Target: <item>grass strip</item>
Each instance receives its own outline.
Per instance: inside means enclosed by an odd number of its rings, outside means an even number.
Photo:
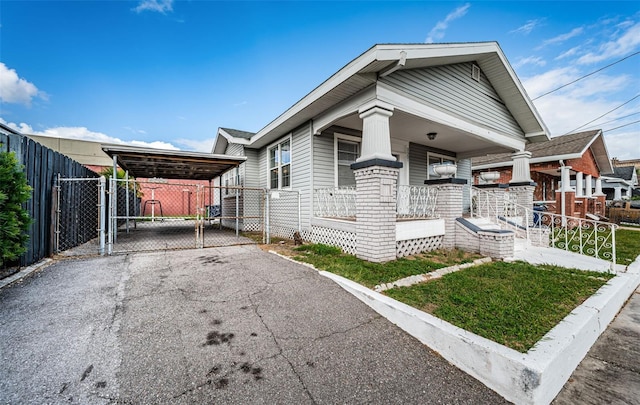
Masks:
[[[294,259],[312,264],[317,268],[334,273],[371,288],[378,284],[387,283],[409,276],[427,273],[448,266],[472,261],[480,256],[466,253],[459,250],[430,252],[422,255],[417,255],[411,258],[403,258],[382,264],[369,262],[359,259],[354,256],[342,253],[340,249],[335,247],[321,244],[309,244],[295,248],[296,255]]]
[[[441,279],[408,287],[390,289],[385,292],[390,297],[436,316],[464,329],[521,352],[526,352],[548,332],[574,309],[606,283],[614,275],[569,269],[549,265],[535,266],[522,262],[509,263],[497,262],[474,267],[446,275]]]
[[[618,229],[616,232],[616,260],[618,264],[628,265],[635,261],[636,257],[640,254],[640,230]]]

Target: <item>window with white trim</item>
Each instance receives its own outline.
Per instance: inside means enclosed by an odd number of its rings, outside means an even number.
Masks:
[[[456,164],[456,159],[450,156],[443,155],[437,154],[431,152],[427,152],[427,167],[428,165],[427,174],[427,179],[430,180],[439,179],[442,177],[435,173],[433,167],[441,164]]]
[[[360,139],[353,137],[336,136],[335,141],[335,154],[334,158],[336,163],[335,167],[336,173],[336,185],[339,187],[355,186],[355,176],[351,166],[360,155]]]
[[[240,185],[239,177],[239,173],[238,175],[235,168],[230,170],[222,174],[222,180],[221,187],[224,187],[223,192],[225,196],[230,195],[235,196],[237,189],[233,188],[227,188],[230,187],[234,187]]]
[[[291,139],[289,138],[269,148],[268,149],[269,184],[270,188],[273,189],[287,188],[291,186]]]

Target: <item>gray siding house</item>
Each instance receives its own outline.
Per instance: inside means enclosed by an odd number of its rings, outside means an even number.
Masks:
[[[289,237],[298,229],[305,239],[340,246],[343,250],[374,261],[384,261],[425,250],[455,246],[455,221],[470,205],[469,190],[460,186],[471,179],[471,158],[492,153],[512,152],[515,166],[513,182],[525,186],[530,183],[526,143],[548,140],[548,131],[497,42],[449,44],[395,44],[375,45],[334,74],[257,133],[220,128],[211,153],[247,156],[238,172],[224,174],[220,184],[267,188],[277,196],[291,190],[299,194],[299,218],[282,218],[282,236]],[[454,172],[438,169],[447,165],[455,167]]]

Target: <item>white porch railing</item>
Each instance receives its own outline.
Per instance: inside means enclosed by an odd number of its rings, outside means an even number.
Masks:
[[[435,214],[438,192],[438,186],[432,186],[428,187],[422,186],[413,186],[401,185],[397,187],[397,218],[435,218]]]
[[[523,236],[531,243],[538,246],[546,246],[573,252],[583,255],[610,261],[614,270],[616,262],[616,254],[615,231],[618,227],[616,224],[588,219],[566,216],[548,212],[536,211],[531,208],[517,204],[513,193],[506,192],[492,193],[471,186],[472,203],[471,208],[472,217],[490,218],[505,228],[511,229],[518,235]]]
[[[314,216],[318,217],[333,218],[355,218],[356,214],[356,191],[355,187],[339,187],[333,188],[314,189],[314,196],[315,200],[314,209]]]
[[[416,218],[434,218],[437,200],[438,190],[437,186],[426,187],[424,186],[397,186],[397,217],[405,219]],[[333,218],[355,218],[356,214],[356,192],[355,187],[339,187],[337,188],[326,188],[314,190],[314,196],[315,200],[314,209],[314,216],[318,217]]]

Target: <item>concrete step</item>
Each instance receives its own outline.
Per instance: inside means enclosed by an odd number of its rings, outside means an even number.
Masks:
[[[498,230],[502,229],[498,224],[492,221],[488,218],[466,218],[466,220],[473,224],[482,229],[487,229]]]

